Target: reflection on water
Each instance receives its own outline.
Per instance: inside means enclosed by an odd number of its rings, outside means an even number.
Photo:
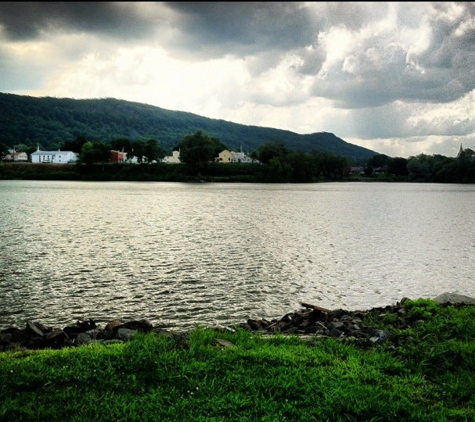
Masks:
[[[2,233],[0,248],[0,327],[23,324],[30,319],[56,326],[71,324],[79,319],[92,318],[101,323],[114,318],[148,318],[155,326],[189,328],[195,325],[231,324],[252,317],[277,318],[298,308],[300,301],[311,302],[327,308],[361,309],[395,303],[403,297],[433,297],[448,290],[475,297],[474,271],[475,223],[472,213],[475,205],[475,185],[461,185],[360,183],[284,184],[208,184],[99,182],[0,181],[0,229]]]

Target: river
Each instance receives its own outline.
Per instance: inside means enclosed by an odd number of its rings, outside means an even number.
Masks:
[[[0,181],[0,328],[23,325],[30,320],[61,328],[89,317],[102,324],[113,318],[132,319],[146,318],[156,327],[189,329],[197,324],[208,326],[233,324],[251,318],[279,318],[300,308],[300,302],[308,302],[330,309],[365,309],[392,304],[403,298],[431,298],[447,291],[475,297],[475,185],[383,183],[248,184],[212,183],[24,181]]]

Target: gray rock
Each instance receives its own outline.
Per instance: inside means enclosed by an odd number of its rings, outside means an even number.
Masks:
[[[73,343],[72,342],[64,331],[60,329],[52,329],[46,336],[44,341],[46,346],[48,347],[55,348],[59,348],[71,345]]]
[[[336,328],[332,328],[330,331],[330,336],[333,337],[338,338],[344,335],[344,332]]]
[[[79,333],[76,338],[76,344],[81,345],[90,343],[93,339],[91,335],[87,333],[83,332],[84,333]]]
[[[475,305],[475,298],[473,298],[463,295],[455,293],[445,292],[434,298],[433,300],[439,303],[462,304],[471,304]]]
[[[138,331],[127,328],[119,328],[117,331],[116,337],[117,339],[126,341],[133,335],[137,333],[137,332]]]

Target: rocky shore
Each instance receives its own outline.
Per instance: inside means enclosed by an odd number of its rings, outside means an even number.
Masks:
[[[393,326],[398,329],[406,329],[419,322],[408,317],[404,304],[408,298],[404,298],[395,304],[363,311],[350,311],[341,309],[331,310],[315,305],[307,303],[301,303],[301,309],[287,314],[279,319],[252,319],[230,326],[213,328],[219,331],[234,331],[239,328],[262,334],[291,334],[309,337],[330,337],[344,340],[357,341],[363,346],[368,347],[386,341],[390,341],[397,347],[397,339],[391,337],[391,333],[383,330],[376,326],[368,326],[363,323],[364,317],[371,313],[379,317],[383,317],[388,314],[393,314]],[[99,342],[109,343],[114,342],[124,342],[137,332],[153,332],[159,335],[169,335],[185,338],[187,333],[163,330],[159,327],[155,327],[148,321],[143,319],[139,320],[124,321],[117,319],[110,320],[104,327],[99,327],[91,318],[62,328],[47,327],[39,322],[27,321],[24,328],[12,327],[0,331],[0,352],[9,350],[58,349],[65,347],[74,347]],[[435,301],[444,305],[475,305],[475,299],[467,296],[451,293],[445,293],[434,298]]]

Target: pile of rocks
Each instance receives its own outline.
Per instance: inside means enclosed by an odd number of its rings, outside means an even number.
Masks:
[[[343,340],[358,341],[362,344],[370,346],[376,343],[391,340],[397,344],[397,339],[393,338],[389,332],[376,327],[363,324],[363,320],[370,314],[374,316],[373,320],[388,317],[388,314],[393,314],[388,319],[393,327],[399,330],[404,330],[421,321],[410,317],[404,304],[409,298],[404,298],[395,304],[384,307],[377,307],[364,311],[349,311],[341,309],[331,310],[307,303],[300,303],[304,309],[286,315],[279,320],[251,319],[239,325],[243,329],[265,334],[294,334],[302,336],[313,336],[338,338]],[[453,305],[460,306],[475,305],[475,298],[453,293],[444,293],[432,299],[444,306]]]
[[[327,309],[314,305],[302,303],[304,309],[299,311],[287,314],[280,319],[269,320],[263,319],[250,319],[245,323],[238,324],[241,328],[259,333],[267,334],[291,334],[311,336],[316,335],[323,337],[331,337],[336,338],[351,337],[357,339],[370,339],[375,342],[387,338],[387,333],[374,327],[368,326],[363,324],[363,319],[369,311],[348,311],[340,309],[334,310]],[[371,312],[377,312],[381,316],[389,312],[397,314],[400,326],[404,318],[405,311],[402,305],[403,301],[394,306],[389,306],[385,308],[374,308]]]
[[[13,350],[38,349],[59,349],[65,347],[77,346],[97,342],[103,342],[107,343],[116,342],[123,342],[128,340],[130,336],[138,332],[150,332],[153,328],[151,324],[146,320],[141,320],[124,322],[118,319],[111,320],[104,328],[99,328],[93,320],[90,319],[85,321],[79,321],[74,325],[68,326],[62,329],[47,327],[41,323],[37,322],[28,321],[23,329],[13,327],[0,331],[0,351]]]
[[[291,334],[312,337],[328,337],[361,341],[362,344],[371,345],[392,339],[390,333],[377,327],[365,325],[363,321],[370,313],[375,316],[374,320],[393,314],[391,319],[393,327],[399,329],[405,329],[419,322],[408,317],[404,304],[408,298],[404,298],[394,305],[376,308],[365,311],[330,310],[319,306],[301,302],[302,309],[285,315],[279,319],[268,320],[264,319],[249,319],[245,322],[227,327],[216,327],[218,331],[227,330],[232,331],[240,328],[257,333],[268,334]],[[46,327],[42,323],[28,321],[23,329],[13,327],[0,331],[0,351],[72,347],[97,342],[123,342],[128,340],[130,336],[138,332],[154,332],[158,334],[176,335],[184,339],[187,333],[169,332],[153,326],[150,322],[144,319],[124,322],[118,319],[112,320],[101,329],[93,320],[89,319],[61,329]],[[449,293],[445,293],[433,299],[442,304],[475,305],[475,299],[466,296]]]

